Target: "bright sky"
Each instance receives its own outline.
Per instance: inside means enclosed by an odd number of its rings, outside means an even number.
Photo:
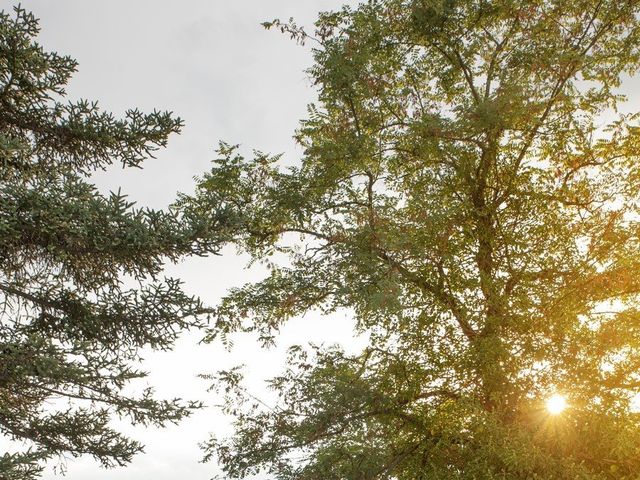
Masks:
[[[182,134],[171,138],[168,148],[146,163],[141,171],[115,169],[94,178],[101,191],[121,189],[141,205],[162,208],[173,200],[177,191],[191,192],[194,177],[208,169],[219,139],[272,153],[285,152],[287,162],[295,162],[299,152],[291,139],[299,119],[305,116],[306,106],[316,95],[303,71],[311,62],[309,47],[300,47],[277,31],[265,31],[259,24],[269,19],[294,17],[299,24],[311,26],[318,12],[339,7],[347,0],[112,0],[108,2],[80,0],[22,0],[22,5],[41,19],[42,30],[39,40],[45,49],[74,57],[79,63],[79,70],[67,90],[71,99],[84,98],[98,100],[103,108],[120,115],[128,108],[172,110],[187,122]],[[278,373],[283,365],[283,351],[286,346],[309,341],[341,342],[355,348],[350,322],[344,315],[329,319],[305,318],[290,323],[283,331],[278,349],[261,351],[253,338],[239,338],[232,352],[226,352],[219,345],[197,346],[198,334],[186,336],[172,353],[148,353],[145,365],[159,396],[202,399],[211,406],[216,398],[205,391],[208,384],[195,376],[242,363],[246,364],[250,389],[258,393],[263,389],[261,379]],[[68,460],[66,480],[182,479],[205,480],[217,473],[215,464],[200,465],[201,452],[197,445],[212,433],[230,432],[227,420],[212,406],[175,427],[163,429],[133,429],[125,425],[121,428],[146,444],[146,453],[137,457],[129,467],[103,471],[92,459]],[[261,277],[262,271],[244,269],[244,262],[230,247],[221,258],[190,260],[180,265],[167,267],[168,273],[186,280],[186,289],[213,304],[229,288]],[[9,9],[16,3],[0,0],[1,9]],[[44,479],[63,478],[48,469]]]

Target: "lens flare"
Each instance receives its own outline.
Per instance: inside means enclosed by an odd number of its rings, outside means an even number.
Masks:
[[[549,413],[553,415],[558,415],[566,409],[567,405],[567,401],[565,396],[556,393],[550,397],[546,400],[546,408]]]

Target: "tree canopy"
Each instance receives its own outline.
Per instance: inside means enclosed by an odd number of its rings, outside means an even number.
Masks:
[[[235,416],[235,434],[229,438],[212,438],[206,447],[207,458],[217,458],[227,476],[235,479],[262,472],[280,479],[632,479],[640,469],[640,416],[633,403],[640,392],[640,158],[638,115],[621,113],[620,81],[636,72],[640,58],[640,2],[633,0],[371,0],[356,7],[321,14],[312,34],[291,23],[266,23],[312,45],[315,62],[308,72],[320,95],[295,137],[305,151],[299,166],[282,168],[278,157],[259,153],[246,159],[234,145],[222,144],[214,168],[202,178],[196,194],[182,205],[189,212],[224,206],[233,212],[236,242],[255,259],[266,261],[272,271],[266,279],[231,291],[218,306],[210,338],[241,330],[256,331],[268,344],[288,317],[306,315],[309,319],[342,309],[352,313],[358,333],[369,338],[366,350],[353,356],[335,347],[293,347],[286,370],[269,381],[280,401],[269,409],[244,393],[239,372],[224,372],[228,396],[226,411]],[[564,394],[568,407],[557,416],[546,410],[545,399]]]
[[[146,376],[138,369],[140,348],[169,349],[181,330],[200,324],[201,302],[183,291],[179,280],[161,277],[163,261],[175,261],[187,255],[211,253],[218,247],[211,229],[216,227],[213,217],[186,217],[175,212],[136,208],[122,193],[100,194],[88,178],[91,173],[117,163],[127,168],[138,167],[181,128],[182,121],[169,112],[129,110],[121,120],[88,101],[66,102],[64,88],[77,66],[74,59],[45,51],[34,41],[40,27],[32,14],[19,7],[0,16],[0,434],[25,446],[25,450],[0,454],[0,477],[4,479],[29,479],[38,476],[46,459],[89,454],[106,466],[126,464],[143,446],[115,430],[110,423],[114,417],[129,418],[133,423],[161,425],[181,419],[199,404],[176,399],[156,400],[150,388],[136,396],[124,391],[130,381]]]

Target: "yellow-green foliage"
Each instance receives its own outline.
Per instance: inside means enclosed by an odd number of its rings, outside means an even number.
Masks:
[[[319,105],[312,105],[296,136],[305,150],[299,168],[282,169],[268,156],[245,160],[234,147],[223,145],[220,158],[190,202],[193,209],[224,203],[234,213],[237,242],[258,260],[278,249],[290,255],[290,266],[275,268],[268,279],[231,292],[219,306],[211,336],[243,328],[258,331],[267,342],[290,316],[344,308],[353,313],[358,331],[369,335],[369,347],[354,357],[337,350],[294,350],[287,370],[272,382],[282,401],[273,411],[254,405],[238,406],[243,391],[229,398],[228,410],[236,415],[236,434],[228,439],[213,439],[206,448],[232,479],[263,471],[282,479],[632,479],[640,473],[640,424],[630,405],[640,390],[640,350],[639,133],[636,116],[615,113],[621,76],[636,73],[640,43],[639,1],[567,0],[373,0],[354,8],[320,15],[313,35],[279,21],[269,23],[314,47],[315,63],[308,72],[319,90]],[[545,399],[556,391],[566,394],[569,408],[554,417],[544,409]],[[299,235],[298,248],[291,250],[292,235]],[[234,386],[240,378],[226,376]]]

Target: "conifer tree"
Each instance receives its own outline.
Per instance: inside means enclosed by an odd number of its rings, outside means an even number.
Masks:
[[[214,251],[217,245],[207,229],[215,226],[208,220],[180,216],[175,212],[136,208],[122,193],[100,194],[88,178],[91,173],[117,163],[127,168],[138,167],[181,128],[182,121],[168,112],[127,111],[125,119],[118,119],[88,101],[66,102],[64,88],[77,66],[73,59],[46,51],[34,41],[40,27],[32,14],[17,6],[13,12],[0,12],[0,435],[17,441],[15,450],[0,453],[0,479],[30,479],[38,476],[46,459],[90,454],[107,467],[126,464],[143,446],[112,428],[110,420],[119,416],[136,424],[164,425],[187,416],[198,403],[155,399],[150,388],[134,396],[123,392],[131,381],[146,376],[138,369],[140,348],[169,349],[180,331],[199,324],[200,301],[183,292],[180,281],[162,277],[162,262]]]

